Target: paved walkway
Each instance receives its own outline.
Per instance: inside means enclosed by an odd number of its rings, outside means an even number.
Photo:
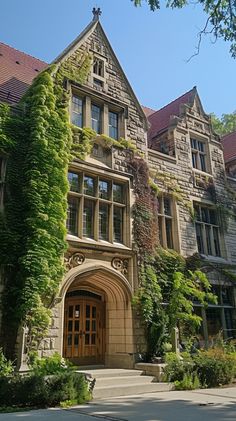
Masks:
[[[236,388],[224,388],[222,389],[209,389],[194,391],[179,391],[151,393],[149,394],[114,398],[95,401],[87,405],[82,405],[75,408],[65,410],[59,409],[42,410],[7,414],[0,414],[0,421],[19,421],[23,420],[42,421],[46,420],[53,421],[103,421],[101,420],[112,421],[236,421]]]

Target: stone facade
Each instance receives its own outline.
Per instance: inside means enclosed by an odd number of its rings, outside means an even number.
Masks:
[[[224,270],[228,270],[234,273],[236,268],[235,243],[236,225],[235,216],[235,181],[230,179],[226,176],[222,145],[218,136],[213,133],[209,117],[204,112],[195,87],[192,94],[194,98],[190,104],[180,106],[180,115],[170,118],[168,127],[151,139],[152,148],[156,145],[156,149],[163,140],[167,145],[165,154],[157,150],[151,149],[148,150],[148,160],[152,175],[162,194],[166,195],[173,201],[173,220],[172,227],[174,248],[184,256],[187,257],[200,252],[205,262],[212,269],[208,269],[208,277],[215,289],[215,293],[219,293],[218,306],[209,306],[208,313],[216,311],[220,314],[211,315],[212,320],[207,324],[206,314],[201,314],[205,321],[204,332],[205,339],[214,339],[214,326],[208,326],[214,324],[213,317],[222,331],[224,337],[235,336],[235,293],[234,280],[224,276]],[[193,212],[194,206],[198,206],[202,209],[211,209],[217,216],[217,221],[219,237],[219,246],[220,250],[216,253],[209,253],[208,244],[203,245],[206,251],[199,250],[196,229],[198,218]],[[190,146],[193,138],[204,146],[204,161],[205,171],[199,168],[194,168],[193,155],[195,150]],[[232,299],[228,300],[220,294],[228,288]],[[202,224],[202,229],[207,229],[207,224]],[[212,241],[205,238],[205,242]]]
[[[202,336],[206,341],[214,335],[214,317],[226,337],[235,334],[235,303],[233,282],[223,274],[222,269],[235,271],[236,265],[236,223],[233,217],[235,181],[226,178],[222,147],[219,139],[212,131],[210,119],[204,112],[197,91],[193,89],[191,102],[180,103],[176,115],[169,114],[167,127],[153,134],[148,144],[147,132],[150,125],[128,82],[96,15],[83,33],[55,60],[56,65],[67,61],[76,71],[81,53],[91,55],[93,63],[86,82],[82,85],[72,80],[66,82],[71,99],[71,118],[76,117],[79,127],[99,127],[92,153],[84,160],[74,159],[69,170],[70,184],[68,222],[68,250],[65,256],[66,274],[61,284],[59,293],[54,302],[52,322],[47,337],[40,343],[39,352],[41,356],[52,355],[56,351],[78,363],[92,364],[97,363],[118,367],[133,367],[138,355],[145,350],[144,332],[139,317],[131,306],[132,298],[138,286],[137,264],[132,235],[132,208],[134,201],[132,186],[132,174],[128,164],[134,153],[128,148],[121,149],[114,145],[107,148],[106,139],[112,128],[118,140],[124,138],[133,144],[138,152],[147,160],[152,178],[160,190],[160,203],[159,216],[164,245],[173,248],[186,257],[200,252],[211,266],[209,277],[220,296],[219,306],[209,309],[218,314],[206,314],[204,309],[198,308],[204,320]],[[221,221],[197,221],[193,210],[194,206],[212,213],[209,218],[221,212]],[[204,232],[202,239],[196,236],[196,226]],[[214,253],[203,253],[199,248],[202,240],[204,251],[214,249]],[[83,348],[82,355],[79,350],[80,343]],[[168,199],[169,210],[164,199]],[[118,190],[120,197],[114,197]]]

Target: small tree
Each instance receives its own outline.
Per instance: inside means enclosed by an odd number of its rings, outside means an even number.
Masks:
[[[163,353],[163,344],[171,335],[172,330],[174,326],[183,327],[188,326],[192,333],[200,326],[202,320],[200,316],[194,314],[194,301],[206,307],[209,302],[216,303],[216,297],[211,292],[211,286],[205,274],[199,270],[192,271],[188,269],[184,258],[174,251],[158,248],[154,258],[150,258],[149,263],[142,267],[140,278],[140,288],[135,300],[140,309],[140,313],[146,327],[147,349],[148,359],[154,355]]]

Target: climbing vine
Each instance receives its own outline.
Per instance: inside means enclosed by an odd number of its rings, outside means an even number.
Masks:
[[[192,271],[189,262],[173,250],[163,250],[158,243],[158,226],[157,215],[158,209],[157,196],[158,190],[154,187],[152,178],[150,182],[149,170],[146,162],[139,157],[135,157],[130,165],[134,175],[134,185],[135,203],[133,209],[133,231],[135,243],[137,248],[139,275],[139,288],[133,302],[139,310],[145,328],[147,343],[147,358],[149,359],[154,355],[163,353],[165,341],[170,341],[171,330],[178,325],[185,325],[192,331],[198,327],[201,322],[201,318],[193,312],[193,299],[197,299],[204,307],[210,302],[216,303],[216,298],[211,292],[211,286],[206,276],[200,269],[200,264],[196,265]]]
[[[8,106],[0,105],[0,151],[9,154],[6,179],[7,189],[4,206],[4,212],[0,220],[0,229],[1,243],[0,248],[2,277],[4,281],[2,337],[4,337],[3,345],[8,356],[13,357],[19,326],[26,325],[28,329],[28,349],[36,348],[41,340],[46,334],[49,324],[54,300],[64,273],[63,256],[67,248],[65,223],[66,219],[68,186],[67,176],[69,163],[75,158],[84,159],[91,151],[95,140],[102,137],[107,148],[114,146],[123,149],[134,149],[134,145],[125,139],[115,140],[103,135],[98,136],[91,128],[79,128],[70,124],[69,113],[69,104],[70,92],[68,82],[83,84],[86,80],[91,67],[92,56],[88,53],[77,53],[59,65],[52,65],[37,77],[21,101],[15,114],[11,114]]]
[[[63,255],[67,247],[65,223],[66,217],[68,185],[67,179],[68,165],[74,155],[82,159],[88,151],[86,143],[95,134],[87,129],[82,130],[80,134],[80,148],[73,148],[72,132],[69,120],[68,104],[69,96],[66,87],[65,78],[82,83],[86,79],[91,63],[91,56],[80,56],[76,64],[80,63],[76,70],[66,62],[59,66],[51,66],[37,77],[21,101],[17,115],[10,115],[6,106],[1,107],[1,128],[0,135],[1,149],[5,150],[9,145],[11,149],[8,159],[6,180],[8,191],[5,199],[4,220],[1,226],[1,238],[4,238],[4,250],[0,249],[5,284],[3,302],[3,328],[4,346],[8,354],[14,349],[19,326],[25,323],[29,330],[29,348],[35,347],[46,332],[50,319],[50,309],[64,273]],[[7,137],[9,132],[14,133],[11,137]]]

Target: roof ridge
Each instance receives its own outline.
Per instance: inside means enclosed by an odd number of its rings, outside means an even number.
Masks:
[[[0,40],[0,44],[1,44],[14,50],[24,55],[34,59],[41,62],[42,63],[48,65],[48,63],[36,57],[34,57],[34,56],[24,52],[25,51],[22,51],[14,47],[12,47],[12,46],[1,41]]]
[[[183,97],[188,94],[195,89],[196,89],[196,86],[193,87],[193,88],[181,95],[161,108],[157,110],[152,114],[151,115],[151,116],[155,116],[153,115],[159,112],[173,103],[179,100]]]

